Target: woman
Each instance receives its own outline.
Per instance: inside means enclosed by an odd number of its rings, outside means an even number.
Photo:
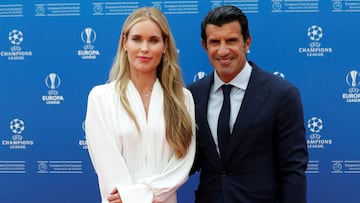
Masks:
[[[183,83],[177,57],[175,43],[165,16],[157,8],[144,7],[136,10],[128,17],[124,23],[115,61],[109,75],[109,81],[105,84],[94,87],[89,94],[86,119],[86,133],[88,148],[93,165],[97,173],[102,202],[119,203],[176,203],[176,190],[186,181],[194,159],[195,149],[195,136],[194,105],[191,93],[183,87]]]

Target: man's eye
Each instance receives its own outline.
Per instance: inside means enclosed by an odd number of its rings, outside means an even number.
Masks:
[[[209,41],[210,46],[211,45],[215,45],[219,44],[219,41]]]

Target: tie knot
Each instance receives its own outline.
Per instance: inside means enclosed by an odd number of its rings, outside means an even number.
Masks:
[[[223,90],[223,94],[226,95],[230,95],[230,92],[233,86],[234,85],[229,84],[225,84],[221,86],[222,90]]]

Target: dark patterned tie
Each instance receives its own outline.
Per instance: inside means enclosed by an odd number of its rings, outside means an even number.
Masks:
[[[230,94],[231,88],[234,86],[230,85],[222,85],[223,95],[224,99],[223,100],[223,104],[219,115],[217,132],[218,142],[220,154],[221,157],[225,157],[226,151],[227,150],[230,139],[230,134],[231,136],[229,123],[230,119],[230,111],[231,107],[230,102]]]

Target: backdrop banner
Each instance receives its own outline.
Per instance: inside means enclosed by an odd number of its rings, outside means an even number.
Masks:
[[[360,0],[354,0],[242,0],[153,0],[134,1],[130,0],[87,1],[75,0],[44,0],[38,1],[0,0],[0,192],[0,203],[11,203],[34,202],[39,203],[100,203],[100,195],[96,175],[89,158],[84,130],[87,96],[92,87],[106,82],[117,48],[122,24],[129,13],[142,6],[153,6],[158,8],[167,16],[176,41],[183,75],[186,85],[214,71],[201,45],[200,23],[209,10],[220,5],[230,4],[241,8],[249,18],[252,43],[248,57],[264,69],[296,85],[300,90],[304,106],[306,134],[310,157],[306,173],[308,181],[308,203],[357,203],[360,198],[360,133],[359,129],[360,101],[360,39]],[[198,175],[194,174],[178,193],[178,203],[191,203],[194,199],[194,194],[198,181]]]

